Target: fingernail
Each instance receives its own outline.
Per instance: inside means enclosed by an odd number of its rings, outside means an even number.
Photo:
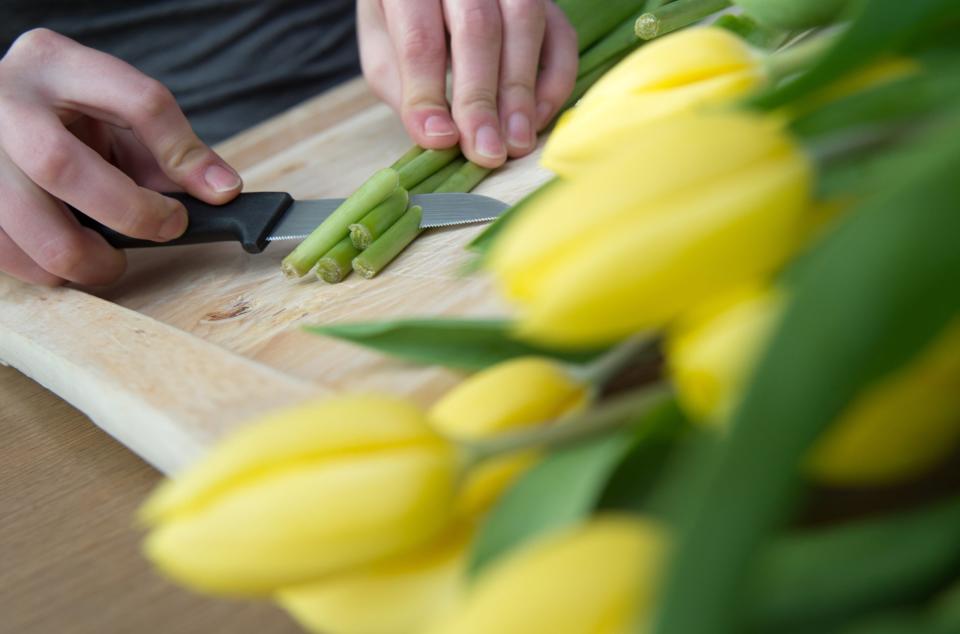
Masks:
[[[510,145],[519,148],[526,149],[533,143],[533,136],[531,123],[526,114],[519,112],[512,113],[508,120],[508,137]]]
[[[217,164],[212,164],[205,170],[204,179],[208,186],[216,192],[220,193],[231,191],[237,189],[241,186],[241,179],[235,172]]]
[[[552,113],[553,107],[549,102],[540,102],[536,108],[538,120],[538,126],[541,127],[548,123],[548,119]]]
[[[187,217],[185,212],[181,209],[176,209],[163,223],[160,228],[157,236],[163,240],[171,240],[178,237],[183,234],[187,226]]]
[[[498,132],[492,125],[485,125],[480,127],[476,134],[475,143],[475,149],[477,153],[484,157],[494,159],[500,159],[505,155],[505,149]]]
[[[451,136],[456,134],[456,130],[451,121],[446,117],[439,115],[431,115],[424,121],[424,132],[426,136],[431,137]]]

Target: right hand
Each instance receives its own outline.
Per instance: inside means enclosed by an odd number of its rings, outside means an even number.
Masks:
[[[23,33],[0,61],[0,270],[28,282],[55,285],[67,281],[90,285],[106,284],[120,277],[126,265],[125,256],[93,231],[80,225],[63,203],[67,203],[105,225],[131,237],[163,242],[180,236],[187,226],[187,214],[182,204],[156,192],[181,190],[211,204],[222,204],[234,198],[243,187],[239,175],[196,136],[168,89],[124,62],[43,28]]]

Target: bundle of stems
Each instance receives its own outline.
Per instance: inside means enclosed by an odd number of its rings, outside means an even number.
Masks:
[[[441,150],[426,150],[414,145],[392,164],[371,177],[293,251],[282,261],[282,270],[289,277],[302,277],[314,269],[319,278],[330,283],[342,281],[354,269],[367,278],[375,276],[420,233],[419,217],[409,205],[409,195],[448,192],[469,192],[492,171],[468,161],[457,147]],[[578,33],[581,64],[573,94],[560,112],[572,106],[606,72],[646,40],[691,24],[729,5],[730,0],[608,0],[601,9],[594,0],[561,0],[557,3],[567,14]],[[392,230],[397,224],[405,230]]]

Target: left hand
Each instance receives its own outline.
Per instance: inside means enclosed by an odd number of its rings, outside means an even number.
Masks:
[[[536,133],[547,125],[570,95],[577,75],[578,51],[576,34],[561,10],[550,0],[358,0],[358,27],[363,73],[375,92],[400,114],[405,127],[413,140],[424,148],[447,148],[459,142],[467,159],[486,167],[497,167],[509,157],[525,156],[536,147]],[[447,61],[452,65],[452,109],[447,100]]]

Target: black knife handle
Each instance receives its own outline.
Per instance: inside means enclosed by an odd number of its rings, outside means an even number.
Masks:
[[[293,202],[292,196],[284,192],[254,192],[241,194],[225,205],[211,205],[183,193],[168,193],[164,194],[182,202],[187,209],[189,220],[188,227],[183,235],[176,239],[166,242],[157,242],[129,237],[113,230],[71,207],[81,224],[98,232],[113,246],[120,249],[209,243],[213,242],[238,241],[248,253],[259,253],[268,245],[267,237],[278,221]]]

